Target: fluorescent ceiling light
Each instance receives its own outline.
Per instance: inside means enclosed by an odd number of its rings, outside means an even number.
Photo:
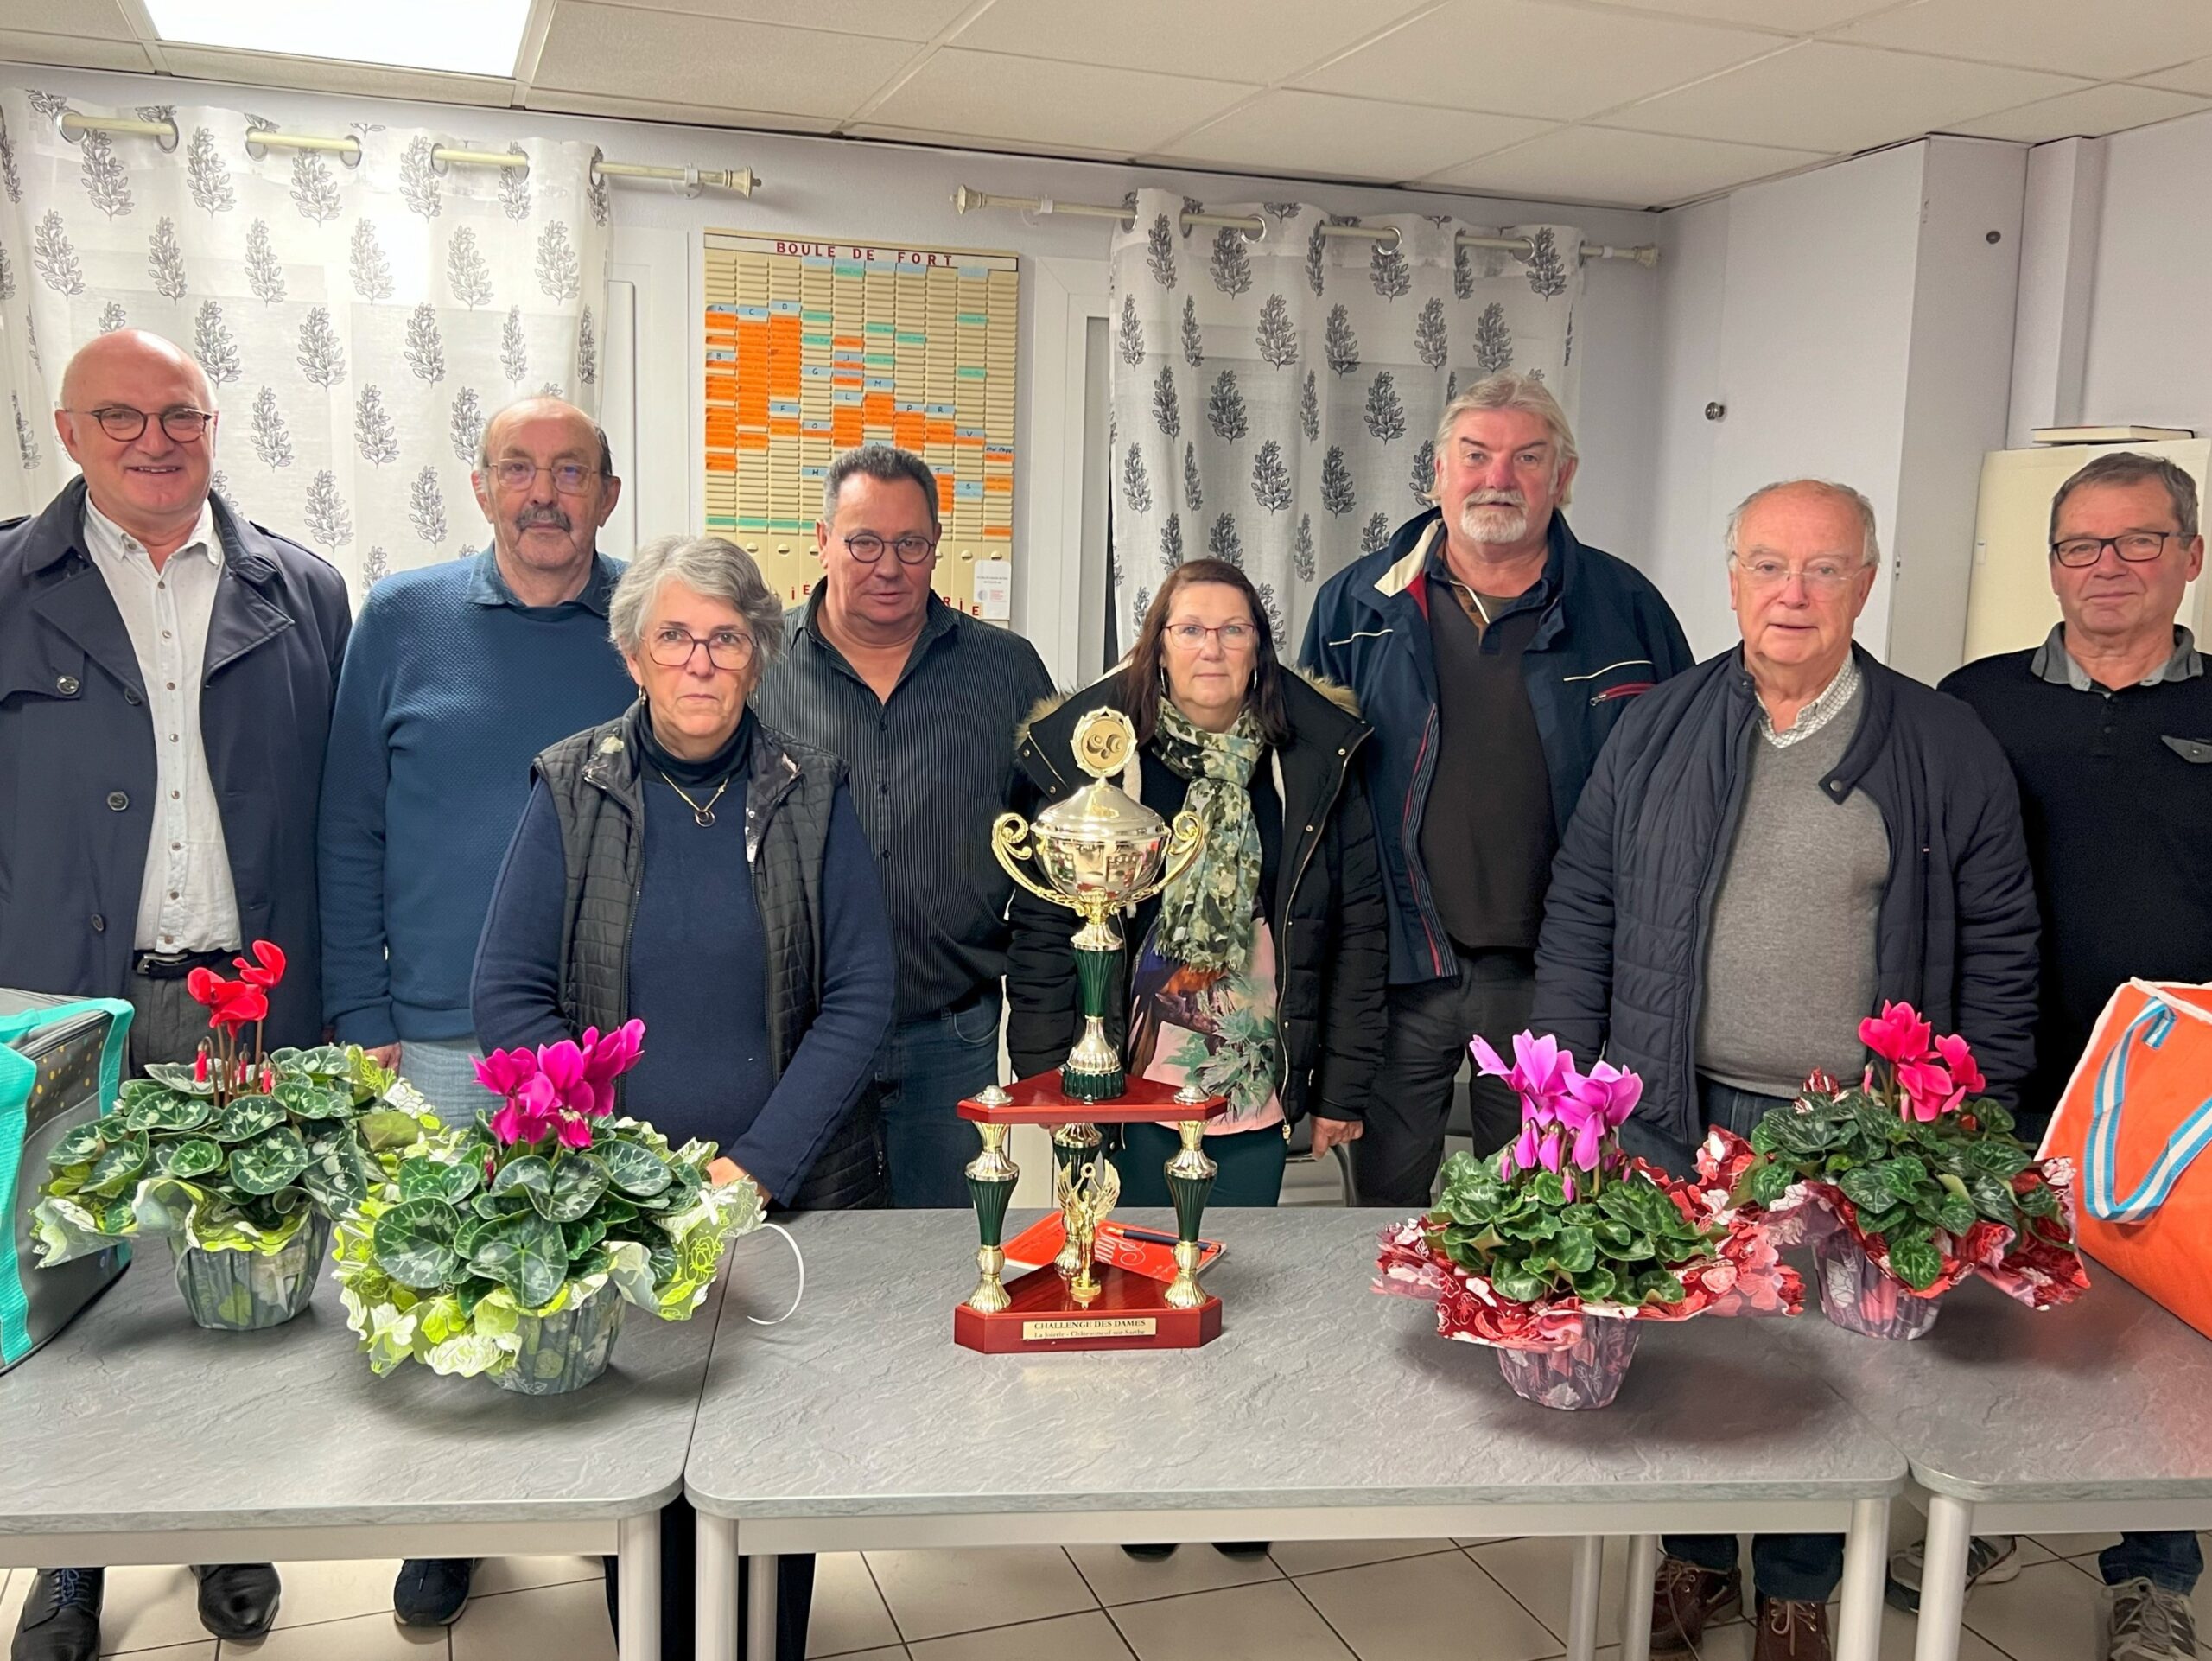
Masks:
[[[512,76],[531,4],[525,0],[145,0],[156,32],[163,41],[495,77]]]

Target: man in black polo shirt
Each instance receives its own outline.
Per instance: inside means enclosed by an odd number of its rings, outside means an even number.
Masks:
[[[2050,576],[2064,620],[2037,648],[1982,659],[1952,674],[1941,688],[1975,708],[2008,754],[2018,780],[2044,927],[2035,1070],[2023,1088],[2024,1135],[2037,1136],[2060,1098],[2113,990],[2130,977],[2199,983],[2212,975],[2212,684],[2190,630],[2175,623],[2186,586],[2202,569],[2197,488],[2171,461],[2127,451],[2101,455],[2069,477],[2055,495],[2050,522]],[[2109,1601],[2103,1655],[2115,1661],[2180,1661],[2195,1654],[2191,1595],[2202,1560],[2192,1532],[2126,1533],[2099,1558]],[[1994,1536],[1973,1542],[1968,1582],[2008,1579],[2018,1570],[2012,1537]],[[1923,1561],[1917,1545],[1892,1562],[1891,1601],[1916,1608]]]
[[[966,1207],[963,1167],[981,1146],[957,1104],[996,1079],[1010,882],[990,851],[991,823],[1008,805],[1031,807],[1014,760],[1014,728],[1053,687],[1036,650],[1023,638],[954,610],[932,592],[940,530],[938,480],[921,458],[885,444],[868,444],[840,454],[828,469],[817,543],[825,577],[786,618],[788,650],[756,689],[752,702],[765,722],[837,755],[847,766],[851,797],[876,855],[893,928],[898,971],[895,1021],[878,1061],[877,1088],[893,1206]]]

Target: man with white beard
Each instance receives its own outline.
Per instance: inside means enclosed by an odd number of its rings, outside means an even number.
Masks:
[[[1401,527],[1387,546],[1341,570],[1317,594],[1301,655],[1306,665],[1351,688],[1375,735],[1362,756],[1392,901],[1389,1029],[1386,1058],[1353,1162],[1361,1204],[1424,1207],[1432,1196],[1455,1078],[1474,1034],[1503,1049],[1527,1022],[1550,861],[1604,741],[1630,700],[1694,661],[1681,628],[1656,588],[1628,563],[1578,541],[1558,511],[1568,502],[1579,459],[1565,413],[1537,377],[1504,372],[1484,379],[1446,405],[1436,432],[1433,507]],[[1499,1080],[1477,1079],[1472,1098],[1477,1153],[1501,1147],[1518,1128],[1517,1105]]]

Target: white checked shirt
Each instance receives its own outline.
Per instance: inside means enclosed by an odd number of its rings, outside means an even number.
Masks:
[[[85,549],[105,582],[130,637],[142,674],[156,741],[157,799],[134,938],[137,949],[164,952],[232,950],[243,945],[235,893],[200,726],[200,690],[207,635],[224,555],[210,506],[205,506],[191,537],[156,570],[143,544],[100,512],[87,499],[84,523]]]

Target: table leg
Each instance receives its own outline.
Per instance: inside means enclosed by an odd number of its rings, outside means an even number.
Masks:
[[[1971,1503],[1939,1493],[1929,1498],[1914,1661],[1956,1661],[1961,1630],[1968,1556],[1971,1543],[1974,1507]]]
[[[1886,1568],[1888,1500],[1862,1499],[1854,1502],[1847,1540],[1835,1661],[1878,1661],[1882,1604]]]
[[[1623,1599],[1621,1661],[1649,1661],[1651,1639],[1652,1594],[1661,1555],[1661,1537],[1656,1534],[1631,1536]]]
[[[746,1558],[747,1607],[747,1661],[776,1661],[777,1654],[779,1557],[772,1555],[754,1555]]]
[[[658,1510],[620,1519],[618,1524],[617,1563],[620,1630],[617,1636],[620,1661],[661,1661],[661,1530]]]
[[[1567,1639],[1567,1661],[1594,1661],[1602,1579],[1602,1556],[1605,1537],[1592,1534],[1576,1537],[1573,1561]]]
[[[737,1616],[739,1556],[736,1520],[695,1509],[695,1661],[740,1661]]]

